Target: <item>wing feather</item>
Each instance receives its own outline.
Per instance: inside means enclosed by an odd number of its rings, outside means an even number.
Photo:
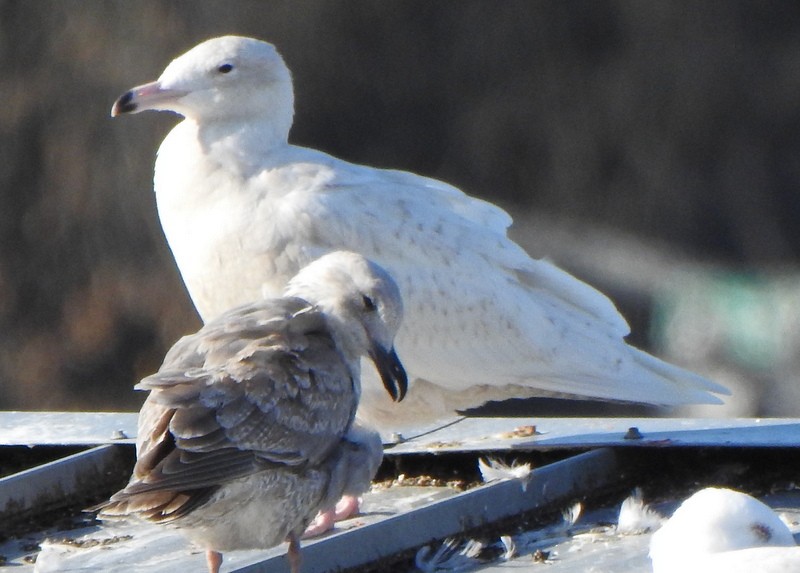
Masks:
[[[446,183],[404,172],[384,170],[350,164],[311,150],[295,148],[286,163],[253,184],[267,194],[275,171],[294,173],[298,181],[287,196],[257,203],[274,210],[271,214],[286,217],[275,224],[287,226],[291,246],[306,257],[300,265],[333,249],[355,250],[383,265],[396,280],[403,294],[405,317],[395,343],[411,377],[419,377],[444,388],[460,390],[474,386],[530,386],[555,393],[666,404],[717,400],[705,392],[725,390],[675,367],[666,378],[658,360],[643,361],[640,352],[624,343],[630,327],[608,297],[544,260],[533,259],[506,234],[512,218],[499,207],[467,195]],[[270,249],[270,241],[252,240],[247,249]],[[253,222],[263,226],[266,219],[256,216]],[[316,182],[305,188],[300,180]],[[281,284],[274,276],[268,284]]]
[[[131,482],[102,508],[105,516],[124,513],[134,507],[145,517],[160,521],[177,518],[208,498],[221,483],[273,467],[298,468],[322,462],[336,446],[354,419],[358,391],[352,371],[335,347],[323,315],[300,299],[281,299],[251,305],[227,314],[195,334],[182,338],[168,354],[161,371],[144,379],[137,387],[151,391],[140,413],[138,459]]]

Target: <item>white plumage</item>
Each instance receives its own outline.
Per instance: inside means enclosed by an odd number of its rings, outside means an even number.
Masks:
[[[719,488],[705,488],[685,500],[663,527],[656,532],[651,539],[650,550],[654,573],[779,573],[800,570],[800,552],[789,529],[769,506],[746,494],[734,490]]]
[[[359,252],[388,269],[400,287],[407,313],[396,342],[414,385],[408,400],[398,406],[390,403],[373,376],[366,372],[360,417],[385,427],[434,418],[493,399],[539,395],[576,396],[666,405],[720,402],[709,392],[726,393],[725,388],[626,345],[629,327],[606,296],[545,261],[534,260],[506,235],[512,219],[499,207],[469,196],[445,183],[406,172],[377,169],[348,163],[323,153],[287,143],[293,116],[293,90],[290,72],[273,46],[254,39],[229,36],[206,41],[170,63],[157,82],[133,88],[115,103],[112,115],[152,109],[174,111],[186,117],[161,143],[155,170],[155,190],[161,223],[187,288],[203,320],[210,320],[232,306],[267,296],[276,296],[298,269],[328,251],[341,249]]]

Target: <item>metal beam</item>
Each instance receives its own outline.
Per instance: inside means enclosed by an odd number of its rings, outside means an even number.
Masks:
[[[534,470],[526,484],[517,479],[488,484],[420,508],[326,538],[303,549],[303,573],[322,573],[369,564],[399,553],[417,548],[437,540],[465,533],[507,518],[547,507],[560,507],[616,482],[620,471],[615,454],[610,449],[601,449],[572,457]],[[288,569],[284,554],[237,565],[230,573],[265,573],[284,572]]]
[[[0,479],[0,523],[7,525],[15,521],[80,503],[84,500],[92,500],[101,491],[126,478],[130,467],[129,461],[132,453],[123,451],[124,446],[100,446]]]

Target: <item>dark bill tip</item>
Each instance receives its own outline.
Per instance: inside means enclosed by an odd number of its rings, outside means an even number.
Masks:
[[[138,106],[134,100],[134,95],[133,91],[128,91],[120,97],[117,100],[113,105],[111,115],[114,117],[126,113],[135,112]]]
[[[402,401],[407,392],[408,386],[407,374],[394,349],[387,351],[385,349],[375,347],[370,355],[380,375],[385,388],[395,402]]]

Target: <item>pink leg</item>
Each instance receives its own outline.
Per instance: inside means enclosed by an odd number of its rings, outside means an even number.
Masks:
[[[289,544],[287,555],[287,559],[289,563],[291,573],[300,573],[301,558],[300,547],[300,543],[298,537],[295,533],[290,533],[288,538]]]
[[[206,556],[208,568],[209,573],[219,573],[223,558],[222,554],[219,552],[211,550],[206,550]]]
[[[359,513],[360,505],[358,497],[349,495],[344,495],[333,509],[318,513],[314,520],[308,527],[302,536],[303,539],[313,538],[333,529],[335,522],[342,521]]]

